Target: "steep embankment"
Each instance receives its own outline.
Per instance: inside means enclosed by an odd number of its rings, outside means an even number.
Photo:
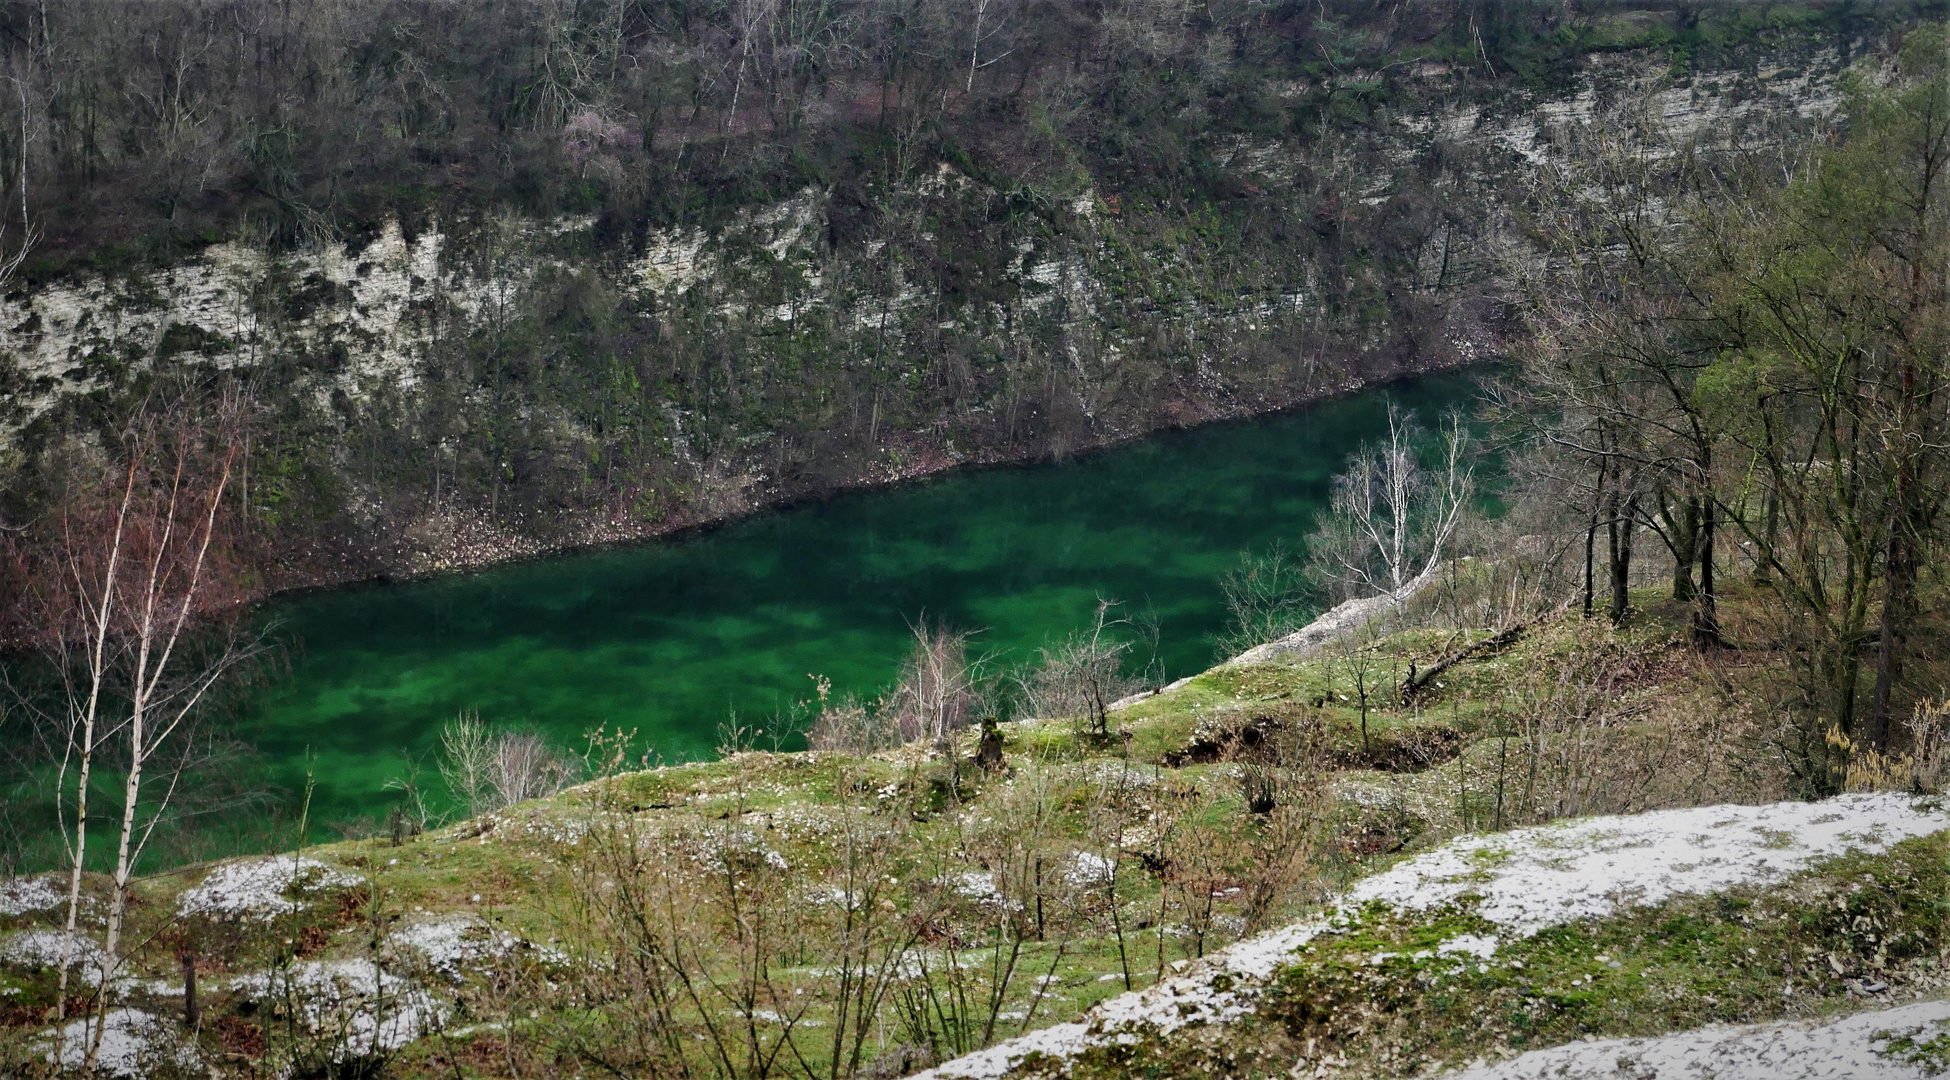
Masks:
[[[1066,454],[1171,426],[1274,409],[1410,373],[1497,356],[1514,328],[1504,306],[1514,279],[1536,271],[1524,233],[1525,194],[1589,125],[1648,121],[1709,143],[1763,143],[1802,131],[1829,111],[1838,74],[1865,43],[1788,33],[1750,37],[1712,63],[1654,47],[1583,52],[1537,80],[1445,61],[1406,41],[1374,46],[1368,67],[1279,61],[1221,96],[1260,121],[1199,119],[1212,104],[1161,101],[1144,138],[1106,133],[1136,116],[1070,112],[1060,124],[1020,101],[981,123],[995,156],[974,156],[945,136],[904,150],[931,156],[903,173],[855,174],[871,156],[781,185],[736,189],[677,219],[590,213],[539,216],[438,200],[373,221],[359,239],[293,244],[226,236],[168,264],[71,265],[0,299],[10,497],[22,515],[43,504],[136,393],[243,376],[253,385],[260,412],[237,479],[243,531],[276,566],[271,585],[463,566],[580,543],[646,536],[848,486],[885,482],[953,466]],[[1659,16],[1637,28],[1620,41],[1665,42]],[[620,177],[642,163],[601,158]]]

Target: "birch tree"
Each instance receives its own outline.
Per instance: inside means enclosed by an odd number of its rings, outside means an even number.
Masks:
[[[103,771],[120,771],[121,801],[113,816],[115,846],[103,952],[82,1067],[95,1068],[115,975],[122,962],[129,883],[151,837],[170,812],[193,731],[214,687],[258,652],[258,638],[239,628],[206,625],[206,618],[235,601],[235,567],[224,538],[226,496],[242,443],[242,400],[233,394],[217,402],[214,419],[183,401],[141,405],[122,433],[105,498],[77,491],[59,511],[57,531],[24,560],[32,586],[25,616],[36,623],[27,634],[59,676],[61,691],[51,719],[59,733],[57,812],[67,863],[67,900],[57,980],[56,1024],[66,1021],[67,993],[80,954],[80,912],[92,823],[100,824],[90,799]]]
[[[1385,441],[1362,448],[1350,459],[1347,470],[1334,479],[1329,513],[1308,545],[1314,575],[1339,591],[1397,596],[1440,562],[1475,495],[1474,440],[1458,413],[1445,418],[1433,462],[1425,468],[1418,452],[1419,431],[1412,414],[1392,402],[1388,406],[1388,433]]]

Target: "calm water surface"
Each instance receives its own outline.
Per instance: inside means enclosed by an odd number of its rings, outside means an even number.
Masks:
[[[830,677],[837,692],[873,693],[891,681],[907,645],[910,622],[924,615],[978,631],[976,650],[1017,657],[1086,623],[1100,595],[1156,616],[1163,673],[1172,678],[1209,666],[1225,614],[1218,581],[1244,550],[1296,544],[1326,500],[1329,480],[1356,446],[1384,429],[1387,396],[1402,400],[1428,420],[1471,394],[1466,378],[1447,377],[1404,384],[1280,416],[1172,433],[1067,463],[968,472],[897,490],[861,493],[763,515],[698,535],[402,585],[346,589],[281,602],[270,610],[292,648],[292,674],[255,704],[241,734],[266,756],[276,784],[300,791],[309,754],[316,783],[313,822],[377,817],[395,800],[384,786],[416,757],[430,764],[443,722],[467,709],[492,723],[530,728],[574,748],[594,726],[633,728],[667,761],[708,757],[728,716],[750,721],[812,695],[812,673]]]

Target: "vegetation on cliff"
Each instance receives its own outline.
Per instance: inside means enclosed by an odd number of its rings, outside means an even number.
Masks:
[[[1826,112],[1833,76],[1914,17],[1905,5],[1655,9],[1548,5],[905,3],[809,4],[589,3],[433,6],[365,1],[322,5],[15,5],[4,9],[27,151],[0,149],[41,241],[6,302],[7,402],[6,520],[31,523],[87,479],[87,458],[145,400],[194,401],[237,378],[254,400],[240,512],[272,582],[334,580],[492,559],[566,543],[637,536],[786,498],[966,462],[1060,454],[1169,425],[1272,408],[1400,373],[1499,354],[1512,326],[1503,302],[1535,162],[1553,155],[1555,117],[1588,115],[1593,101],[1655,88],[1678,124],[1713,141],[1797,138]]]

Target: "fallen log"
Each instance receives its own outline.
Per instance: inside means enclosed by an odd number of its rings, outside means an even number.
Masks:
[[[1519,640],[1528,627],[1526,623],[1517,623],[1477,642],[1448,654],[1427,667],[1418,671],[1412,663],[1407,678],[1402,682],[1401,701],[1404,705],[1412,704],[1414,698],[1439,676],[1457,664],[1473,656],[1501,649]]]

